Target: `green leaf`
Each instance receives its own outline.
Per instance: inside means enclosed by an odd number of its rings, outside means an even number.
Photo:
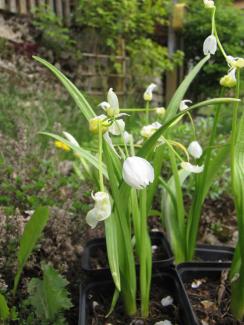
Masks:
[[[64,138],[58,135],[52,133],[46,132],[39,132],[39,134],[41,134],[46,135],[64,143],[70,147],[75,153],[79,155],[97,169],[98,169],[99,163],[98,165],[98,160],[96,156],[87,150],[82,148],[83,147],[73,145],[71,142]],[[108,175],[106,169],[106,167],[103,163],[103,173],[104,177],[108,178]]]
[[[42,320],[53,321],[58,319],[64,310],[68,310],[73,306],[69,297],[69,294],[66,288],[68,281],[59,274],[52,266],[48,265],[42,265],[43,279],[41,280],[37,278],[32,278],[28,285],[28,292],[30,296],[27,301],[30,304],[34,307],[38,319]]]
[[[183,81],[176,91],[170,102],[166,111],[165,118],[165,122],[166,122],[173,118],[176,114],[179,107],[180,103],[183,99],[185,94],[193,80],[197,75],[205,63],[209,60],[210,56],[208,55],[201,60],[190,72]]]
[[[82,94],[72,82],[62,73],[54,66],[45,60],[39,57],[35,56],[33,56],[34,59],[45,66],[46,67],[51,71],[52,71],[54,75],[58,78],[67,90],[74,100],[77,105],[80,109],[82,113],[88,121],[89,120],[96,116],[96,115],[90,105]]]
[[[7,302],[4,296],[0,293],[0,320],[7,320],[9,316],[10,313],[9,310],[7,303]]]
[[[24,232],[20,241],[20,246],[17,257],[18,257],[18,267],[16,275],[14,281],[14,286],[13,293],[15,296],[19,282],[22,271],[26,263],[42,233],[43,230],[47,223],[49,215],[47,207],[38,207],[28,222],[25,227]]]

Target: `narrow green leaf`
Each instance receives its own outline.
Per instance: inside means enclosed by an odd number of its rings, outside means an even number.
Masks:
[[[67,90],[71,96],[72,97],[86,119],[89,120],[96,115],[90,105],[82,94],[72,82],[62,73],[54,66],[45,60],[39,57],[35,56],[33,56],[34,59],[45,66],[46,67],[58,78]]]
[[[21,274],[25,264],[35,247],[35,246],[41,235],[43,230],[47,223],[49,215],[47,207],[38,207],[28,222],[25,227],[24,232],[20,241],[20,246],[17,257],[18,257],[18,266],[17,273],[14,280],[14,286],[13,293],[15,296],[19,282]]]
[[[9,310],[7,303],[7,302],[4,296],[0,293],[0,320],[4,320],[3,321],[8,319],[10,313]]]
[[[190,72],[183,81],[176,91],[170,102],[166,111],[165,118],[165,122],[169,121],[170,120],[175,116],[180,104],[180,103],[183,99],[185,94],[193,80],[197,75],[205,63],[209,60],[210,56],[208,55],[203,58]]]

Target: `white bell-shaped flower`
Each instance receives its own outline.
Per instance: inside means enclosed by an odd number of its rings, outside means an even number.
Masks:
[[[125,126],[125,122],[121,119],[117,119],[119,120],[115,120],[113,123],[108,129],[109,132],[114,135],[120,135],[124,132]]]
[[[154,181],[154,170],[151,164],[146,160],[140,157],[136,156],[131,156],[126,159],[123,164],[123,168],[122,173],[124,181],[130,186],[136,189],[142,189],[146,187],[151,183]]]
[[[183,111],[189,108],[190,107],[186,104],[188,103],[192,103],[192,101],[190,100],[185,99],[187,100],[182,100],[180,103],[180,108],[179,106],[180,111]]]
[[[143,97],[145,101],[151,101],[152,99],[152,94],[154,90],[157,86],[156,84],[152,83],[147,87],[147,88],[145,92],[144,93]]]
[[[227,61],[228,63],[231,68],[240,68],[238,69],[244,68],[244,59],[239,57],[234,58],[234,57],[229,55],[228,57],[227,55]]]
[[[217,50],[217,41],[215,36],[211,34],[211,35],[206,38],[203,44],[203,51],[204,55],[206,55],[210,54],[214,55]]]
[[[110,88],[107,95],[107,98],[108,104],[111,106],[106,109],[106,111],[107,115],[112,117],[116,117],[119,113],[120,112],[119,107],[119,103],[117,95],[115,93],[112,88]]]
[[[213,0],[203,0],[205,8],[214,8],[215,6],[215,4]]]
[[[205,166],[202,166],[194,165],[188,162],[182,162],[181,165],[182,168],[187,171],[193,173],[201,173],[203,171],[204,167]]]
[[[197,159],[199,159],[202,155],[203,151],[201,146],[198,141],[193,141],[193,143],[192,141],[188,147],[188,151],[191,156]]]
[[[97,192],[93,195],[92,193],[92,198],[94,199],[95,203],[94,208],[90,210],[87,214],[86,219],[86,221],[91,228],[94,229],[99,221],[102,221],[108,218],[111,214],[111,206],[110,199],[108,193],[104,192]]]
[[[155,122],[149,125],[143,126],[140,132],[140,133],[143,137],[148,138],[152,136],[156,131],[158,129],[163,125],[158,122]]]

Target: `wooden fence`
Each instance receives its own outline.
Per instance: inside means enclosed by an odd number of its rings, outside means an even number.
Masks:
[[[35,7],[46,4],[47,5],[63,20],[66,25],[69,25],[70,21],[71,11],[71,4],[72,0],[0,0],[0,10],[2,10],[13,13],[18,14],[26,15],[31,14],[31,13]]]

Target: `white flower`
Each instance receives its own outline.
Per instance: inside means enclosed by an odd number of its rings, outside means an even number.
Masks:
[[[154,325],[173,325],[171,321],[167,320],[163,320],[165,321],[160,321],[155,323]]]
[[[203,0],[205,8],[214,8],[215,6],[214,1],[212,0]]]
[[[157,107],[155,111],[157,115],[162,116],[164,115],[166,111],[164,107],[158,107],[158,109]]]
[[[112,117],[117,116],[119,113],[119,103],[117,95],[115,93],[112,88],[110,88],[107,95],[107,100],[110,106],[111,107],[106,110],[107,114]]]
[[[237,57],[235,58],[232,56],[227,56],[227,61],[230,66],[230,67],[235,68],[244,68],[244,59],[242,58]]]
[[[204,55],[206,55],[210,54],[214,55],[217,50],[217,41],[215,36],[213,35],[209,35],[211,36],[208,36],[205,40],[203,44],[203,49]]]
[[[143,97],[145,101],[151,101],[152,99],[152,94],[153,90],[157,87],[157,85],[153,83],[151,83],[147,88],[145,92],[144,93]]]
[[[173,304],[173,298],[170,296],[166,296],[168,297],[163,298],[161,301],[162,306],[165,307],[169,306]]]
[[[180,103],[180,109],[179,107],[180,111],[183,111],[189,108],[189,106],[185,104],[188,103],[192,103],[192,101],[190,100],[182,100]]]
[[[154,170],[151,164],[146,160],[140,157],[136,156],[131,156],[133,157],[129,157],[124,161],[123,166],[122,174],[125,182],[132,187],[136,189],[142,189],[146,187],[151,183],[154,181]]]
[[[133,138],[132,134],[131,134],[126,131],[124,131],[123,136],[123,138],[126,144],[130,143]]]
[[[148,138],[152,136],[156,131],[158,129],[162,126],[159,122],[155,122],[149,125],[143,126],[140,132],[140,133],[143,137]]]
[[[119,120],[115,120],[113,123],[108,129],[109,132],[114,135],[120,135],[124,132],[125,126],[125,122],[121,119],[117,119]]]
[[[203,151],[201,146],[200,145],[198,141],[193,141],[193,143],[192,141],[188,147],[188,151],[191,156],[197,159],[199,159],[202,155]]]
[[[192,165],[191,163],[187,162],[183,162],[182,161],[181,166],[183,169],[192,173],[201,173],[203,170],[204,166]]]
[[[92,198],[94,199],[95,203],[94,208],[90,210],[87,214],[86,219],[86,221],[91,228],[95,228],[98,222],[107,219],[111,214],[111,205],[108,193],[104,192],[98,192],[93,195],[92,193]]]
[[[69,133],[64,131],[63,133],[65,137],[69,140],[70,144],[74,145],[75,146],[80,147],[79,144],[75,138]]]

